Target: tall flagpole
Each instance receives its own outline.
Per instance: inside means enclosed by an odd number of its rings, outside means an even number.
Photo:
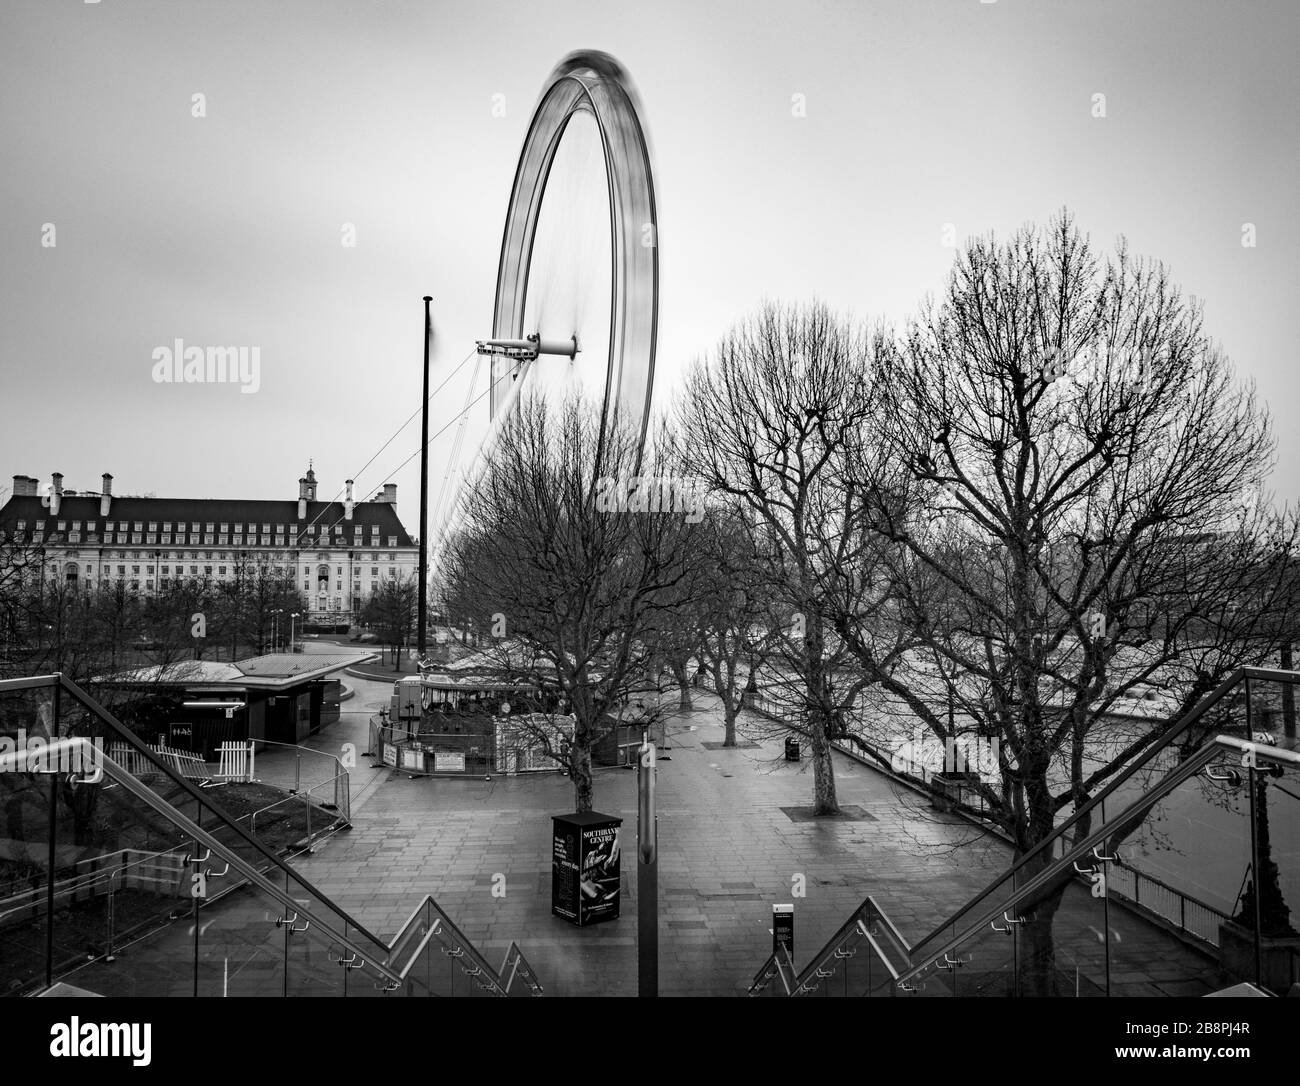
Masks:
[[[424,296],[425,310],[425,333],[424,337],[421,445],[420,515],[419,526],[420,539],[417,644],[418,656],[423,657],[426,651],[429,542],[428,537],[428,418],[430,345],[432,337],[432,329],[430,305],[432,300],[431,296]]]

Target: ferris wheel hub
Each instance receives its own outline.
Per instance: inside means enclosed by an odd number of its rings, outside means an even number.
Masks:
[[[564,340],[542,340],[538,332],[521,339],[491,339],[476,341],[477,352],[482,355],[498,355],[521,360],[534,360],[540,355],[554,355],[574,359],[579,350],[577,335],[573,335]]]

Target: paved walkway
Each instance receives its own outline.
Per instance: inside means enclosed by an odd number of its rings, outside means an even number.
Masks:
[[[809,763],[786,763],[778,740],[718,750],[724,733],[716,700],[697,692],[695,712],[671,716],[659,771],[660,993],[667,995],[739,995],[771,949],[771,905],[794,902],[796,963],[805,963],[868,893],[874,896],[906,938],[914,943],[1007,867],[1010,850],[958,817],[934,813],[924,798],[841,754],[834,755],[839,801],[852,818],[806,819],[813,785]],[[636,773],[623,769],[597,770],[596,808],[623,818],[624,888],[620,920],[578,930],[550,913],[551,815],[573,810],[572,786],[558,774],[528,774],[491,780],[414,778],[366,759],[369,716],[387,703],[391,684],[355,679],[356,696],[343,704],[341,718],[308,745],[344,757],[351,743],[358,760],[351,772],[352,827],[293,865],[345,910],[386,940],[396,932],[425,894],[430,894],[494,966],[515,939],[551,995],[632,995],[636,994]],[[266,903],[236,896],[202,915],[203,993],[277,994],[283,984],[281,939]],[[1210,980],[1186,985],[1206,963],[1156,927],[1113,907],[1112,975],[1118,989],[1137,994],[1172,994],[1209,988]],[[128,951],[117,966],[93,966],[83,983],[93,990],[131,995],[134,977],[149,977],[148,990],[188,994],[191,927],[185,921]],[[1077,960],[1086,974],[1100,975],[1102,912],[1085,890],[1068,898],[1055,922],[1064,970]],[[294,978],[332,991],[341,973],[308,939]],[[967,973],[970,983],[984,970],[998,971],[1007,946],[994,936]],[[283,774],[290,760],[258,758],[259,776]]]
[[[835,756],[839,801],[859,809],[861,821],[796,820],[784,809],[810,806],[813,776],[807,763],[785,763],[779,741],[728,750],[705,747],[724,738],[717,700],[698,694],[696,712],[673,716],[658,776],[661,987],[663,994],[721,995],[741,992],[770,949],[771,905],[782,901],[795,903],[797,960],[819,947],[868,893],[874,894],[906,936],[918,938],[1006,866],[1009,851],[958,818],[933,814],[921,798],[843,756]],[[353,787],[353,829],[295,863],[308,879],[377,933],[389,937],[428,892],[493,962],[513,938],[518,941],[551,994],[632,995],[636,990],[635,773],[621,768],[597,771],[596,809],[623,818],[624,890],[621,920],[580,930],[550,914],[550,815],[573,810],[572,786],[557,773],[479,780],[412,778],[402,772],[361,768]],[[387,695],[387,687],[358,680],[352,718]],[[505,876],[505,897],[491,894],[496,875]],[[804,884],[806,897],[795,896],[795,883]]]

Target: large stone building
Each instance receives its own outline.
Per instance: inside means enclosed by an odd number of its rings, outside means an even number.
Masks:
[[[251,563],[268,566],[272,572],[293,576],[309,606],[303,622],[337,626],[355,621],[366,601],[387,580],[417,577],[418,548],[397,517],[395,484],[387,484],[369,501],[353,501],[353,481],[348,480],[344,501],[318,502],[314,470],[299,479],[298,501],[161,498],[112,495],[112,475],[104,474],[99,492],[65,490],[61,473],[53,473],[51,483],[41,489],[36,478],[14,475],[12,495],[0,510],[0,540],[20,543],[31,551],[46,577],[95,586],[122,581],[132,590],[148,595],[164,589],[168,582],[193,578],[223,581]]]

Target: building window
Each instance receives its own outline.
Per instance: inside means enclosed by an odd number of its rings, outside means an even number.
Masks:
[[[277,535],[275,538],[275,546],[280,547],[284,547],[284,541],[285,537],[282,535]]]
[[[143,532],[143,522],[134,522],[133,531],[138,533]]]
[[[203,538],[204,540],[204,544],[209,546],[213,545],[214,541],[214,536],[211,534],[205,534]]]
[[[210,533],[214,532],[215,528],[214,523],[206,523],[204,531]]]
[[[117,571],[119,578],[124,578],[126,573],[125,565],[118,565]]]
[[[220,523],[219,533],[229,533],[229,527],[228,523]]]
[[[140,565],[132,565],[132,573],[138,576],[140,572]]]
[[[218,567],[219,575],[226,576],[227,572],[227,568],[224,564]]]
[[[131,543],[138,545],[142,543],[143,539],[142,534],[132,534],[131,539]]]
[[[146,565],[146,573],[150,575],[154,574],[155,570],[153,565]]]
[[[263,535],[261,538],[261,545],[268,548],[271,544],[271,537],[268,535]]]
[[[163,565],[161,568],[161,574],[165,576],[170,575],[170,567],[167,565]]]
[[[171,545],[171,536],[168,534],[163,534],[161,538],[162,544],[167,545]]]
[[[148,532],[153,533],[157,533],[157,522],[149,522],[148,527]]]
[[[111,521],[107,521],[105,525],[105,531],[110,533],[115,531],[115,522]],[[38,522],[38,527],[41,527],[42,522]]]
[[[68,539],[69,543],[79,543],[81,538],[80,532],[74,531],[69,533]]]
[[[372,567],[371,574],[372,578],[379,576],[379,568],[376,566]]]
[[[81,529],[81,521],[73,521],[71,530],[78,533]]]
[[[165,533],[169,533],[172,531],[172,527],[171,522],[164,522],[162,526],[162,531]]]
[[[372,595],[378,592],[378,580],[372,580],[370,586],[370,591]]]
[[[192,546],[197,546],[200,541],[199,535],[195,534],[189,534],[189,544]]]
[[[204,575],[207,577],[211,577],[213,568],[210,564],[204,567]]]
[[[268,523],[262,525],[262,532],[265,534],[269,534],[271,530],[270,524]]]
[[[197,565],[190,565],[190,573],[193,577],[198,575],[198,569]]]
[[[146,587],[148,590],[152,590],[154,586],[154,583],[152,579],[146,581]]]
[[[397,547],[397,537],[393,536],[388,536],[388,547]]]
[[[19,532],[25,532],[26,528],[26,522],[22,520],[17,521],[16,530]]]
[[[218,544],[223,546],[228,545],[229,539],[228,535],[218,535]]]
[[[77,584],[79,577],[79,566],[74,562],[68,562],[65,568],[65,578],[67,583],[72,584]]]
[[[148,534],[146,539],[146,543],[153,546],[156,542],[156,535],[152,534]]]

